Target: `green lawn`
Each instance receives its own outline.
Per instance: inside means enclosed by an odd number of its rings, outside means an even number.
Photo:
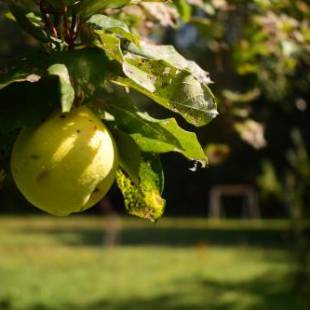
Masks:
[[[155,224],[133,219],[122,219],[120,223],[121,231],[119,246],[108,248],[104,246],[104,229],[107,224],[101,217],[69,217],[64,219],[45,216],[26,218],[5,217],[0,218],[0,309],[21,309],[25,310],[52,309],[90,309],[128,309],[132,310],[147,309],[274,309],[310,309],[310,297],[293,294],[290,274],[293,268],[289,251],[289,236],[286,231],[288,223],[279,221],[267,222],[238,222],[234,221],[218,222],[209,222],[203,219],[164,219]]]

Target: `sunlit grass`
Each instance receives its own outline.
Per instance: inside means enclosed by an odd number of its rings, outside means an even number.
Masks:
[[[104,230],[107,224],[101,217],[71,217],[65,218],[43,217],[16,218],[15,217],[0,218],[0,309],[91,309],[269,309],[308,309],[310,299],[292,293],[290,274],[293,265],[286,247],[286,230],[289,226],[287,222],[242,222],[208,222],[203,219],[165,219],[156,224],[133,219],[121,220],[121,244],[110,249],[104,246]],[[271,247],[281,239],[281,246]],[[264,237],[272,240],[265,240],[268,247],[264,247]]]

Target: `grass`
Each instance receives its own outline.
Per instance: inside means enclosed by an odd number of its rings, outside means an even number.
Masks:
[[[293,293],[291,274],[293,266],[289,252],[290,240],[287,230],[289,224],[284,221],[259,221],[243,222],[235,221],[209,222],[204,219],[164,219],[155,225],[147,222],[131,219],[123,219],[114,224],[120,228],[120,244],[114,247],[104,247],[104,230],[110,223],[100,218],[78,216],[65,218],[41,217],[0,217],[0,309],[46,310],[115,309],[133,310],[146,309],[278,309],[309,309],[310,300],[309,296]]]

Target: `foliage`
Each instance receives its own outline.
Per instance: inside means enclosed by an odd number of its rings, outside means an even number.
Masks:
[[[104,121],[108,123],[115,136],[122,158],[118,174],[117,182],[124,195],[126,205],[129,213],[154,220],[162,215],[165,201],[161,198],[163,179],[161,164],[154,165],[144,158],[151,158],[158,163],[158,154],[173,151],[180,152],[188,158],[206,164],[207,158],[195,134],[182,129],[174,118],[162,119],[155,118],[130,101],[133,91],[140,92],[162,107],[180,115],[190,124],[198,127],[206,125],[218,114],[215,99],[209,87],[211,81],[207,73],[195,63],[187,60],[172,47],[155,45],[147,41],[137,23],[131,22],[133,12],[139,9],[147,12],[162,25],[168,25],[162,18],[175,19],[177,10],[159,0],[155,3],[144,3],[144,1],[118,0],[109,1],[89,0],[77,1],[65,0],[17,1],[5,0],[8,10],[5,16],[16,23],[31,37],[40,42],[41,49],[8,62],[1,70],[0,79],[0,130],[0,134],[4,136],[3,141],[9,140],[6,136],[25,126],[33,126],[46,118],[51,109],[61,109],[63,113],[68,113],[75,106],[83,104],[91,106]],[[126,155],[125,145],[135,154],[132,158]],[[165,18],[157,12],[155,8],[161,8],[163,13],[168,9]],[[30,92],[36,94],[29,97]],[[142,19],[143,24],[148,19]]]
[[[310,24],[310,8],[309,1],[301,0],[294,1],[286,0],[253,0],[247,1],[225,0],[184,0],[179,11],[189,26],[175,40],[184,51],[195,56],[204,65],[212,66],[213,74],[216,78],[217,84],[216,94],[219,101],[222,114],[223,125],[228,126],[233,130],[246,142],[258,149],[266,146],[268,142],[264,138],[264,131],[269,128],[253,123],[252,117],[256,117],[255,121],[267,123],[268,117],[274,109],[290,112],[307,110],[307,99],[310,82]],[[255,104],[267,102],[267,111],[263,117],[253,114]],[[191,33],[192,39],[186,43],[181,42],[187,31]]]

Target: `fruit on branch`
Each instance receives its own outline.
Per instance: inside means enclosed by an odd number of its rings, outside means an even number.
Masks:
[[[102,122],[86,107],[82,106],[74,109],[65,115],[57,111],[45,122],[35,128],[24,129],[16,139],[11,158],[11,167],[13,176],[17,186],[26,198],[35,206],[51,214],[59,216],[65,216],[71,213],[84,210],[94,205],[105,196],[114,181],[118,162],[117,150],[111,134]]]

